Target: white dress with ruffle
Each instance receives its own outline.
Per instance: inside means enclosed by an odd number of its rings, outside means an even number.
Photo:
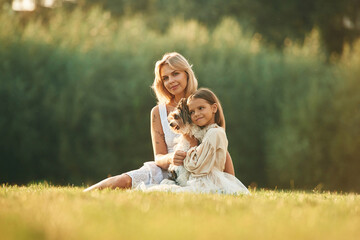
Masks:
[[[132,188],[136,188],[141,184],[147,186],[159,184],[163,180],[168,178],[168,172],[156,165],[154,161],[148,161],[150,162],[145,162],[143,166],[139,169],[124,173],[128,175],[132,178]],[[162,127],[164,134],[165,140],[167,147],[168,153],[174,152],[174,147],[176,144],[174,139],[180,135],[174,133],[170,128],[169,123],[167,119],[167,112],[165,104],[159,104],[159,111],[161,122]]]

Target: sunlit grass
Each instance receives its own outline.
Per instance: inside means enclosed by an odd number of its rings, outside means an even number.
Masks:
[[[265,190],[253,191],[251,196],[236,196],[159,193],[145,193],[133,191],[109,190],[82,193],[83,188],[75,187],[58,187],[43,185],[32,185],[27,187],[5,186],[0,187],[0,231],[3,239],[166,239],[265,239],[356,239],[360,234],[360,197],[356,194],[318,193],[271,191]]]

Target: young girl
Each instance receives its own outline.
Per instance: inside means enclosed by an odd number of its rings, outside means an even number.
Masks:
[[[188,151],[184,162],[184,166],[191,174],[188,183],[187,190],[198,192],[215,192],[229,194],[248,194],[249,192],[247,188],[234,176],[224,172],[228,142],[225,131],[225,120],[220,102],[214,93],[210,89],[201,88],[189,97],[187,101],[192,121],[198,126],[208,129],[201,144],[193,147]]]
[[[249,194],[248,189],[234,176],[225,172],[224,171],[226,159],[228,142],[225,131],[225,120],[220,102],[213,92],[208,89],[203,88],[198,90],[193,94],[189,96],[187,102],[193,123],[201,127],[206,129],[206,133],[201,144],[198,146],[192,142],[192,146],[187,153],[184,162],[184,166],[191,174],[187,186],[183,187],[175,185],[160,185],[148,188],[141,188],[144,190],[156,190],[180,192],[214,193],[235,194]]]

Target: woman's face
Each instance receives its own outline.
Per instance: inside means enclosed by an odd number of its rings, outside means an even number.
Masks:
[[[164,85],[167,90],[173,95],[179,95],[184,94],[184,92],[187,86],[187,75],[185,71],[177,70],[176,70],[172,68],[167,64],[166,64],[161,67],[160,72],[161,77]]]

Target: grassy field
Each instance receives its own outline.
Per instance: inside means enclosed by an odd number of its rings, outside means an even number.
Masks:
[[[293,191],[285,191],[253,190],[251,196],[236,196],[160,193],[145,193],[133,191],[109,190],[82,193],[83,188],[75,187],[58,187],[41,184],[23,187],[0,185],[0,227],[1,239],[178,239],[320,239],[359,239],[360,233],[360,196],[356,194],[322,193],[317,193]]]

